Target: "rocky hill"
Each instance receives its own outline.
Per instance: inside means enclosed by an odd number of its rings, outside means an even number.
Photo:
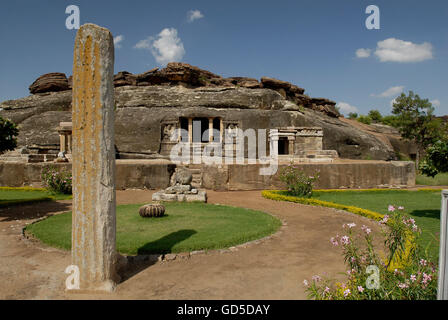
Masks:
[[[312,98],[304,94],[305,90],[293,84],[272,78],[264,77],[260,80],[244,77],[223,78],[208,71],[182,63],[169,63],[166,68],[160,70],[156,68],[144,73],[135,75],[128,72],[120,72],[114,77],[116,110],[116,145],[119,152],[139,156],[156,154],[160,151],[161,121],[187,115],[221,117],[228,119],[244,119],[244,128],[268,128],[292,126],[318,126],[324,128],[324,149],[337,150],[341,158],[390,160],[397,159],[397,151],[404,152],[405,147],[396,145],[400,136],[393,132],[386,134],[363,128],[342,118],[335,107],[336,102],[323,98]],[[58,146],[59,140],[56,129],[61,121],[71,121],[71,79],[60,73],[51,73],[40,77],[30,87],[30,96],[20,99],[0,102],[0,115],[10,119],[19,125],[20,133],[18,140],[20,146]]]

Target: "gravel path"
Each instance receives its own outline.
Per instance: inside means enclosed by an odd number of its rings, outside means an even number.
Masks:
[[[310,279],[312,275],[326,272],[333,276],[345,271],[344,265],[339,250],[332,247],[328,238],[342,232],[342,224],[351,222],[368,225],[375,232],[379,230],[376,223],[360,216],[331,209],[263,199],[260,191],[228,192],[218,192],[208,191],[209,202],[260,210],[270,213],[285,221],[287,225],[269,240],[230,252],[223,253],[215,251],[207,254],[194,255],[184,259],[178,258],[174,261],[152,262],[148,261],[132,266],[126,278],[113,294],[77,294],[64,292],[66,274],[64,270],[70,263],[70,253],[47,247],[35,241],[23,239],[22,228],[27,224],[43,216],[60,213],[71,209],[71,201],[61,201],[19,206],[0,209],[0,277],[2,281],[0,288],[0,299],[306,299],[302,283],[304,279]],[[151,200],[152,191],[129,190],[117,192],[117,204],[136,203],[145,203]]]

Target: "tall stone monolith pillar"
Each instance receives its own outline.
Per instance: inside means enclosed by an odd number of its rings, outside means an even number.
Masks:
[[[90,290],[113,291],[117,280],[116,225],[115,162],[114,139],[114,89],[113,85],[114,63],[114,49],[113,38],[109,30],[92,24],[85,24],[79,29],[75,40],[73,74],[72,120],[73,124],[72,144],[73,204],[72,233],[72,264],[79,268],[79,290]]]

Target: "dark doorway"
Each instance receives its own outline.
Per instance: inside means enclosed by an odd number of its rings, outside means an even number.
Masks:
[[[289,142],[287,137],[280,137],[278,141],[278,154],[281,155],[288,155],[289,153]]]
[[[213,121],[213,127],[214,131],[213,136],[213,142],[221,142],[221,131],[220,133],[221,127],[221,122],[219,118],[214,118]]]
[[[193,121],[193,142],[209,142],[209,134],[203,134],[207,131],[208,133],[209,126],[209,122],[208,118],[194,118]]]
[[[180,118],[181,136],[181,142],[189,142],[188,125],[188,119],[186,118]]]

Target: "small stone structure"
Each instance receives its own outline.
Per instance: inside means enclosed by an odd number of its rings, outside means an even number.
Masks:
[[[192,173],[188,170],[183,168],[181,169],[177,169],[174,174],[174,178],[170,186],[164,190],[154,193],[152,197],[152,201],[165,201],[192,202],[194,201],[207,202],[207,198],[206,191],[197,189],[192,187],[191,183],[193,178]]]
[[[279,160],[290,160],[296,162],[332,162],[333,160],[338,158],[338,154],[336,150],[323,150],[323,129],[320,127],[282,127],[275,130],[270,130],[270,141],[274,140],[278,141],[278,152]]]

